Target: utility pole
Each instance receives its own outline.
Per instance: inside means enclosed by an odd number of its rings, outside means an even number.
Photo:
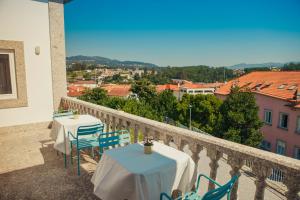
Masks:
[[[190,103],[189,105],[190,116],[189,123],[189,128],[191,131],[191,113],[192,105]]]

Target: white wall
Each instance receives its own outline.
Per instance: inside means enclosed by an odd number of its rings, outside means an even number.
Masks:
[[[23,41],[24,43],[25,64],[27,84],[27,93],[28,107],[4,109],[0,109],[0,127],[22,124],[47,121],[51,120],[53,109],[52,81],[51,70],[50,47],[49,22],[48,11],[48,5],[47,1],[23,0],[0,0],[0,40],[10,40]],[[40,46],[40,55],[35,55],[35,47]]]

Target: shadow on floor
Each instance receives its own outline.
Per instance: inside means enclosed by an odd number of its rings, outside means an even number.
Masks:
[[[90,180],[91,180],[92,174],[85,169],[81,167],[81,176],[77,176],[77,171],[76,164],[72,166],[69,165],[67,169],[64,168],[63,156],[61,154],[57,155],[50,141],[41,141],[41,146],[40,151],[44,159],[44,164],[31,167],[6,173],[0,175],[0,200],[9,199],[39,200],[44,199],[57,200],[62,199],[66,200],[71,199],[86,199],[90,200],[94,199],[98,199],[93,193],[93,185]],[[84,163],[87,161],[82,161],[84,166],[85,165],[90,163]],[[73,163],[76,163],[75,159]]]

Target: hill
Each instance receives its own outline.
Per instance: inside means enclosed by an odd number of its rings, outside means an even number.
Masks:
[[[260,68],[269,67],[267,68],[272,67],[283,67],[285,63],[267,62],[269,63],[264,63],[250,64],[244,63],[236,64],[231,66],[227,66],[226,68],[233,69],[237,69],[254,68]]]
[[[159,67],[156,65],[151,63],[147,63],[138,61],[122,61],[114,59],[104,58],[106,57],[94,56],[87,56],[80,55],[76,56],[71,56],[66,58],[67,62],[67,64],[77,63],[86,64],[98,64],[105,65],[109,67],[118,67],[137,68],[135,67],[142,68],[152,68]]]

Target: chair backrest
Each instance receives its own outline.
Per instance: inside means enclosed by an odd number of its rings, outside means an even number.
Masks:
[[[222,186],[215,189],[211,190],[204,195],[202,199],[203,200],[219,200],[227,194],[229,199],[229,196],[232,188],[234,184],[238,178],[238,176],[234,176],[229,182]]]
[[[56,112],[53,113],[53,119],[60,117],[68,116],[72,116],[73,114],[73,112],[71,111],[66,111],[68,110],[61,112],[58,113]]]
[[[119,137],[118,133],[114,131],[115,132],[109,132],[100,134],[99,137],[99,145],[101,149],[110,147],[116,145],[120,144],[119,143]]]
[[[120,130],[119,132],[118,130],[119,140],[119,145],[125,145],[130,144],[131,140],[129,131],[127,130]]]
[[[104,125],[99,123],[91,125],[83,126],[78,127],[77,132],[77,136],[89,135],[96,134],[101,134],[103,131]]]
[[[120,131],[116,131],[105,133],[103,133],[99,135],[99,145],[102,150],[105,148],[108,148],[114,146],[128,144],[130,143],[130,135],[128,131],[126,130],[118,130]]]

